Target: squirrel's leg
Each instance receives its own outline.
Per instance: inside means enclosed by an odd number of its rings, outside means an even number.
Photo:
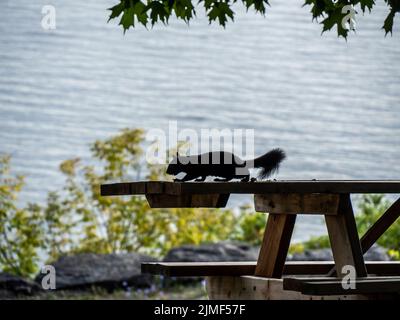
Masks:
[[[214,181],[221,182],[227,182],[233,179],[233,177],[231,176],[229,177],[219,178],[215,178]]]
[[[200,182],[201,182],[205,181],[206,177],[207,176],[202,176],[196,179],[195,180],[195,181]]]
[[[186,176],[185,176],[181,179],[177,179],[179,178],[174,179],[174,182],[183,182],[192,180],[198,177],[197,175],[190,174],[186,174]]]

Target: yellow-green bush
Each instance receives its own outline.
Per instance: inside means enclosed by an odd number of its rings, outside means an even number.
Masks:
[[[183,244],[195,244],[226,239],[230,234],[234,224],[234,215],[230,210],[210,209],[151,209],[145,198],[140,196],[126,197],[101,197],[99,191],[99,185],[106,182],[132,180],[132,176],[137,176],[137,171],[147,169],[148,173],[146,179],[167,179],[163,174],[166,168],[147,165],[146,169],[141,167],[143,131],[139,129],[130,130],[126,129],[119,134],[106,140],[93,142],[91,149],[94,160],[98,161],[99,171],[92,165],[83,165],[79,159],[73,159],[65,161],[61,164],[60,169],[66,177],[66,184],[63,192],[54,193],[50,194],[45,219],[55,221],[54,230],[58,236],[63,233],[64,237],[49,239],[52,259],[68,252],[95,252],[99,253],[126,252],[134,251],[156,255],[162,255],[172,247]]]
[[[16,204],[17,200],[17,196],[24,184],[23,177],[19,176],[15,176],[10,173],[10,156],[0,156],[0,270],[19,275],[32,274],[37,271],[37,264],[39,260],[39,250],[43,245],[43,235],[41,227],[41,209],[36,205],[30,205],[26,208],[18,208]]]
[[[183,244],[197,244],[225,240],[232,234],[235,218],[233,211],[217,209],[151,209],[144,197],[100,197],[100,184],[112,181],[134,180],[132,176],[136,177],[139,169],[148,171],[146,179],[167,179],[163,174],[165,168],[147,165],[144,169],[140,162],[143,151],[144,133],[141,129],[126,130],[111,138],[94,142],[91,146],[93,161],[96,165],[83,163],[77,158],[64,161],[60,166],[60,170],[66,176],[65,186],[60,190],[49,193],[46,206],[30,205],[22,209],[17,208],[17,196],[23,185],[23,177],[10,175],[10,158],[5,156],[0,159],[0,270],[22,275],[32,275],[37,272],[40,254],[52,260],[69,253],[84,252],[106,253],[119,252],[138,252],[156,255],[162,255],[171,248]]]

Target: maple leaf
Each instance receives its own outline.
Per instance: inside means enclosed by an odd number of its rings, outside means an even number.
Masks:
[[[362,11],[365,12],[367,8],[368,8],[368,9],[370,13],[372,9],[375,4],[375,1],[373,0],[361,0],[360,2],[360,6]]]
[[[111,11],[108,22],[113,19],[119,17],[124,10],[125,6],[124,2],[120,2],[120,3],[108,9],[109,10]]]
[[[123,14],[122,16],[119,24],[123,26],[124,32],[125,33],[132,25],[134,28],[134,9],[132,8],[126,8],[128,9],[124,9]]]
[[[245,5],[247,10],[253,5],[256,12],[260,12],[263,15],[265,15],[265,6],[268,5],[268,6],[270,5],[268,0],[243,0],[243,2]]]
[[[385,30],[385,36],[390,32],[392,35],[393,23],[396,12],[400,12],[400,0],[385,0],[385,1],[390,7],[390,11],[384,22],[384,24],[382,28]]]
[[[214,2],[214,3],[211,9],[208,13],[209,21],[210,23],[215,20],[218,19],[220,25],[225,26],[228,19],[228,17],[233,21],[234,12],[230,9],[229,5],[225,2]]]
[[[337,32],[338,36],[342,36],[346,39],[348,34],[348,30],[342,27],[342,21],[345,16],[346,15],[342,13],[342,7],[338,7],[328,13],[328,15],[321,23],[323,26],[322,34],[326,31],[331,30],[336,24],[337,26]]]
[[[151,1],[147,6],[146,10],[150,11],[149,15],[151,20],[152,25],[159,21],[164,22],[162,23],[167,24],[170,15],[170,11],[166,8],[168,8],[168,3],[167,5],[159,1]]]

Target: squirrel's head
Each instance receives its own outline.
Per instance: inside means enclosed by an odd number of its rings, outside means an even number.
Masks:
[[[168,166],[166,172],[167,174],[171,175],[175,175],[179,174],[182,170],[181,165],[178,154],[171,160],[171,161]]]

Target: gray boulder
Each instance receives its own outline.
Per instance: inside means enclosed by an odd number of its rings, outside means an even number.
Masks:
[[[289,256],[287,260],[296,261],[332,261],[333,257],[332,252],[330,248],[326,248],[328,249],[322,249],[304,250],[306,251],[300,253],[296,253],[291,256]]]
[[[253,261],[257,260],[259,248],[247,244],[236,242],[218,242],[220,243],[215,243],[196,245],[185,245],[171,249],[163,259],[164,262],[213,262],[236,261]],[[174,278],[164,277],[162,283],[162,285],[166,287],[178,284],[185,285],[194,283],[202,280],[202,277],[178,277]]]
[[[75,289],[93,287],[93,286],[111,289],[128,286],[138,288],[150,287],[152,284],[152,277],[149,275],[141,275],[141,262],[157,261],[154,258],[144,255],[134,253],[120,254],[95,254],[87,253],[61,257],[61,258],[52,264],[55,268],[56,272],[56,289]],[[39,284],[44,275],[40,274],[35,278]]]
[[[288,260],[297,261],[332,261],[333,257],[331,249],[327,248],[328,249],[322,249],[306,250],[301,253],[297,253],[288,258]],[[364,259],[367,261],[389,261],[390,259],[386,249],[378,245],[373,245],[364,255]]]
[[[6,273],[0,273],[0,298],[12,298],[13,296],[24,295],[31,295],[36,293],[42,289],[39,286],[39,285],[32,281],[13,275]]]
[[[198,245],[185,245],[171,249],[164,258],[163,261],[168,262],[200,262],[237,261],[256,261],[258,257],[259,248],[248,244],[236,242],[220,242],[218,243],[214,243]],[[306,250],[301,253],[296,253],[288,257],[288,260],[297,261],[333,261],[333,256],[330,248],[320,249]],[[375,245],[364,255],[364,259],[368,261],[386,261],[390,260],[385,248],[379,246],[379,245]]]
[[[365,253],[364,258],[365,260],[370,261],[387,261],[391,260],[390,257],[387,252],[387,249],[375,244]]]
[[[185,245],[171,249],[164,258],[163,261],[168,262],[204,262],[211,261],[209,262],[228,261],[253,261],[257,260],[259,248],[246,244],[234,242],[220,242],[218,243],[214,243],[198,245]]]

